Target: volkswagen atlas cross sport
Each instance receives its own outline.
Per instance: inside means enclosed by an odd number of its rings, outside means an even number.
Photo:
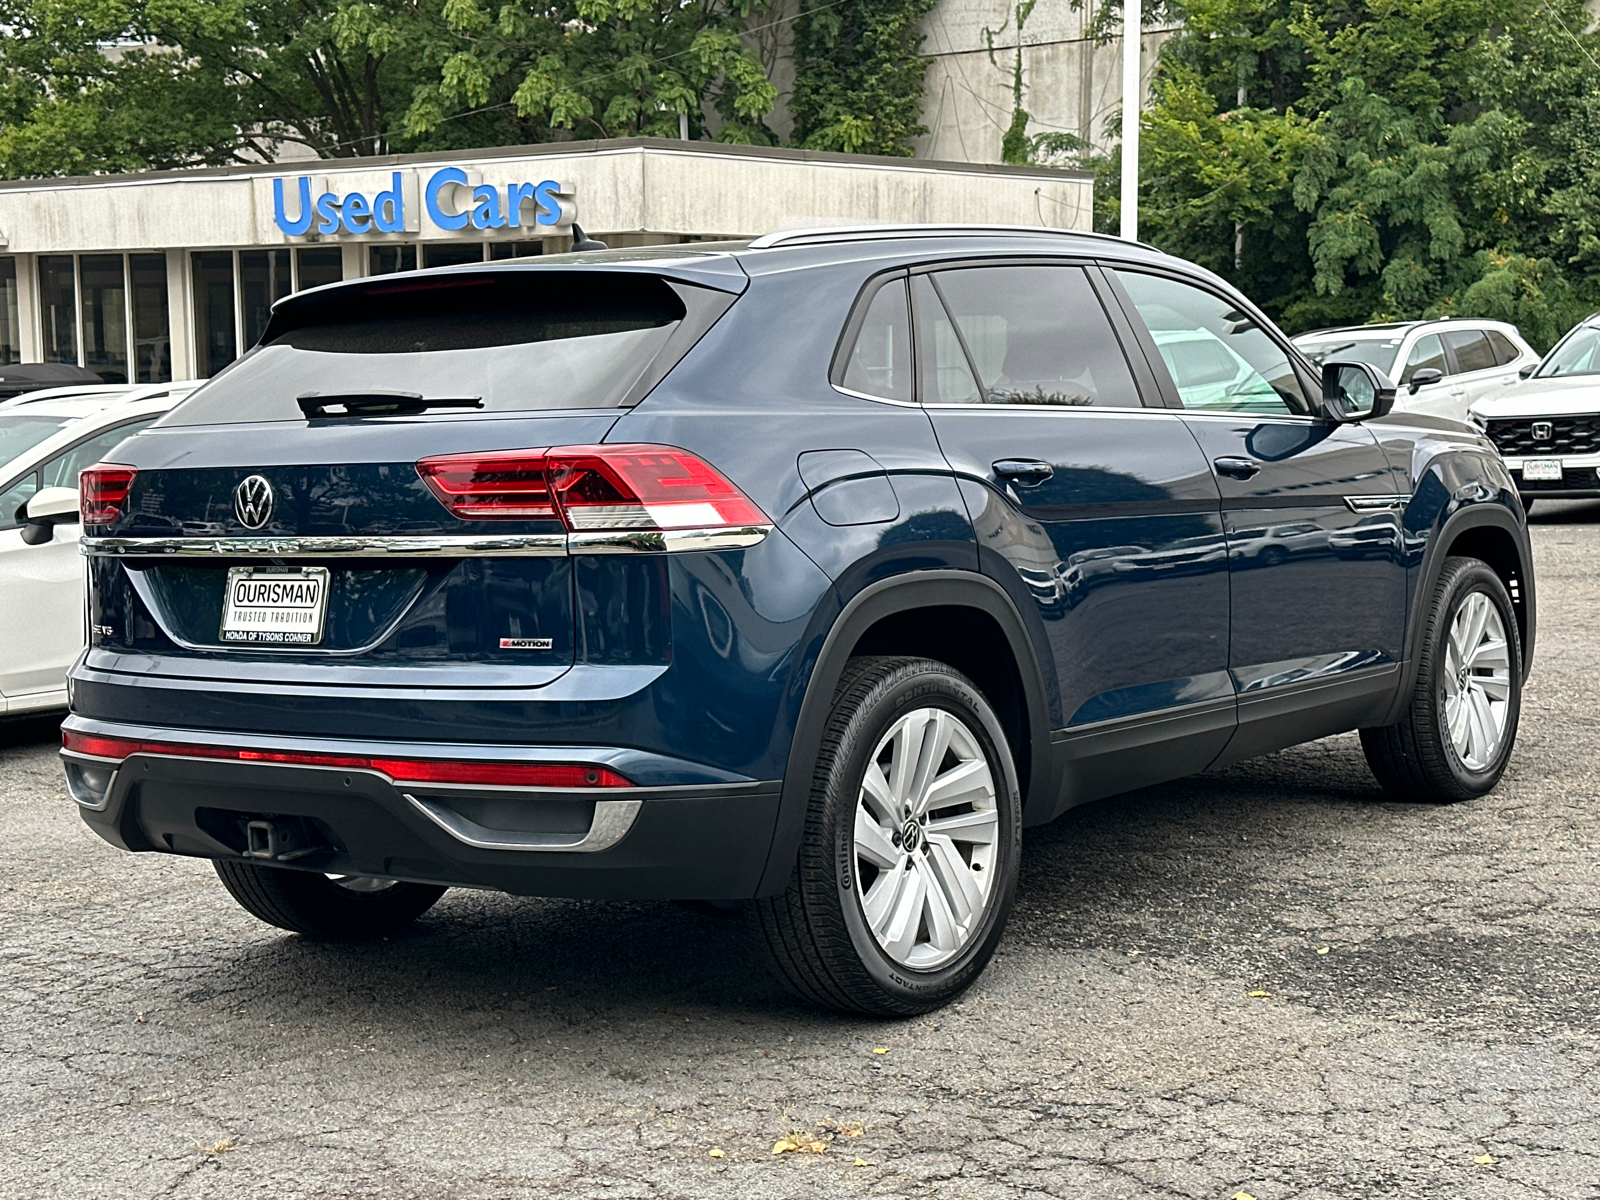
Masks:
[[[1502,459],[1476,430],[1427,417],[1387,418],[1394,389],[1370,363],[1312,365],[1240,294],[1200,268],[1128,241],[1040,229],[905,227],[784,233],[726,246],[595,252],[352,281],[280,300],[258,347],[81,478],[93,642],[74,671],[63,755],[71,793],[91,827],[118,848],[209,857],[233,898],[263,921],[316,938],[366,938],[397,931],[457,885],[538,896],[739,902],[779,979],[821,1005],[885,1014],[924,1012],[966,988],[993,955],[1016,890],[1023,831],[1081,803],[1356,728],[1380,784],[1405,798],[1456,801],[1493,788],[1510,755],[1536,629],[1526,522]]]

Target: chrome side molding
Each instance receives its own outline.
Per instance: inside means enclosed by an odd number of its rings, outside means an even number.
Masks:
[[[1390,494],[1386,495],[1345,496],[1345,502],[1350,511],[1363,514],[1403,510],[1411,498],[1408,494]]]
[[[770,524],[725,529],[666,531],[599,531],[547,534],[507,535],[322,537],[85,537],[80,540],[81,554],[123,557],[248,557],[285,558],[510,557],[677,552],[738,549],[758,545],[774,529]]]
[[[581,837],[490,829],[474,822],[442,804],[404,792],[406,799],[421,813],[457,841],[475,848],[497,850],[590,853],[607,850],[621,841],[631,829],[643,804],[640,799],[596,800],[590,829]]]

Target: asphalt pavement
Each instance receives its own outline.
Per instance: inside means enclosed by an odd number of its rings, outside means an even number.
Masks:
[[[0,727],[0,1197],[737,1198],[838,1196],[1290,1199],[1424,1197],[1451,1200],[1600,1197],[1600,810],[1599,504],[1543,503],[1534,514],[1541,632],[1512,768],[1492,796],[1451,808],[1392,802],[1380,796],[1350,735],[1081,809],[1026,837],[1020,899],[998,959],[964,1000],[924,1019],[845,1019],[793,1003],[759,971],[740,924],[664,904],[577,903],[453,891],[403,938],[352,948],[311,944],[257,923],[229,900],[206,862],[116,852],[82,826],[64,789],[48,720]]]

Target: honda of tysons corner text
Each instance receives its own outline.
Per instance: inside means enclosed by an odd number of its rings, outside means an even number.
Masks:
[[[737,244],[578,254],[350,281],[280,300],[258,347],[82,477],[83,540],[91,582],[91,644],[73,671],[63,753],[70,790],[88,824],[116,847],[208,857],[235,900],[266,922],[316,938],[366,938],[397,931],[455,885],[534,895],[739,903],[775,974],[803,997],[846,1010],[923,1012],[968,987],[995,952],[1016,888],[1024,831],[1084,802],[1352,729],[1383,787],[1409,799],[1462,800],[1493,788],[1511,753],[1535,631],[1533,562],[1515,483],[1481,432],[1445,419],[1391,414],[1395,389],[1371,364],[1309,364],[1251,303],[1207,271],[1134,242],[1048,230],[895,227],[786,233]]]

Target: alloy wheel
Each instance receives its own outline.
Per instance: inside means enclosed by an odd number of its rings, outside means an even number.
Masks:
[[[879,947],[898,965],[931,971],[961,954],[980,929],[994,891],[1000,825],[994,774],[979,740],[958,716],[943,708],[924,707],[901,716],[883,736],[870,759],[859,791],[854,824],[854,855],[863,914]]]
[[[1472,771],[1483,771],[1494,762],[1503,743],[1511,696],[1510,658],[1505,627],[1498,609],[1484,593],[1477,591],[1468,593],[1454,616],[1447,639],[1444,678],[1446,729],[1461,763]]]

